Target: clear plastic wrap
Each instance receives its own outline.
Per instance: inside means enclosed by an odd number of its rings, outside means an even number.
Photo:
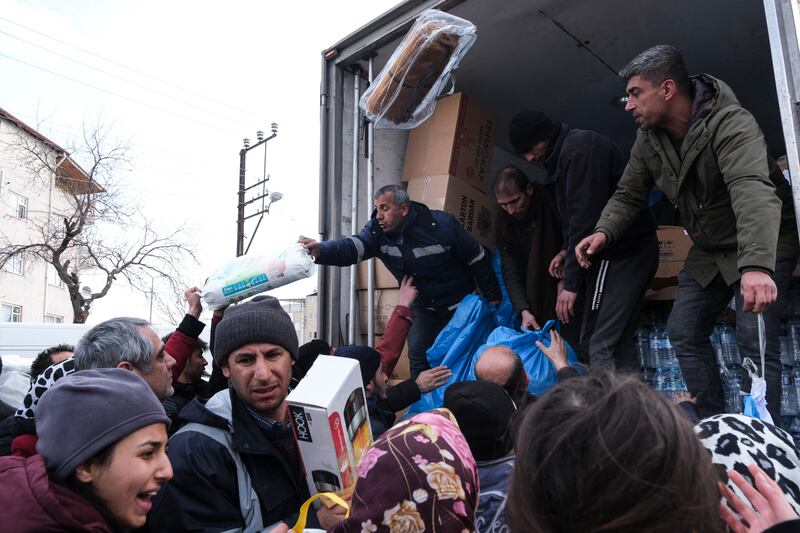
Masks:
[[[219,268],[209,277],[201,291],[201,295],[209,309],[215,310],[243,300],[259,293],[274,289],[311,276],[315,271],[315,265],[311,257],[302,245],[295,244],[275,254],[259,256],[240,256],[228,262]]]
[[[433,113],[437,100],[464,56],[477,38],[476,28],[471,22],[442,11],[430,9],[420,15],[382,70],[360,99],[360,107],[377,128],[411,129],[425,121]]]

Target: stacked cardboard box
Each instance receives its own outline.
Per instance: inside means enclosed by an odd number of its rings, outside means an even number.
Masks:
[[[397,280],[388,270],[380,259],[374,259],[374,289],[396,289],[399,285]],[[357,286],[359,290],[368,288],[368,261],[361,261],[357,267]]]
[[[657,232],[659,243],[659,265],[645,298],[649,300],[674,300],[677,293],[677,276],[684,267],[685,261],[692,246],[692,241],[683,227],[675,226],[660,226]]]
[[[470,234],[487,247],[493,248],[497,207],[496,202],[489,195],[492,146],[494,142],[495,121],[493,115],[461,92],[440,100],[432,117],[416,128],[410,131],[403,171],[402,182],[406,184],[411,199],[425,204],[432,209],[445,211],[455,216]]]
[[[374,333],[380,335],[384,333],[386,325],[393,311],[394,307],[398,304],[399,294],[399,289],[379,289],[375,291],[374,310]],[[368,305],[367,291],[362,290],[358,291],[360,312],[359,321],[361,328],[361,333],[366,335],[367,331]]]

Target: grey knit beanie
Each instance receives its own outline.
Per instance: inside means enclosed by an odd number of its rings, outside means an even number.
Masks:
[[[148,384],[134,372],[119,368],[104,368],[76,372],[57,381],[40,399],[36,419],[36,428],[38,436],[37,450],[44,458],[48,471],[58,479],[67,479],[82,464],[104,449],[143,427],[156,423],[170,423],[161,404]]]
[[[231,352],[244,345],[252,343],[271,343],[282,347],[289,352],[293,360],[297,360],[299,347],[297,334],[292,321],[277,299],[271,296],[261,295],[248,301],[232,306],[225,310],[224,316],[215,329],[215,335],[213,357],[216,364],[221,366]]]

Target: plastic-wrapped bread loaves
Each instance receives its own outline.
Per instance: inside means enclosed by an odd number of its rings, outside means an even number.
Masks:
[[[412,128],[425,121],[434,111],[437,99],[461,60],[477,37],[476,27],[470,22],[450,14],[436,10],[428,10],[419,16],[385,66],[361,98],[360,107],[377,128]]]

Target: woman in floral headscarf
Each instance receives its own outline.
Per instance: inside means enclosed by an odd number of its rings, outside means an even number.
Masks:
[[[444,408],[420,414],[392,428],[380,437],[362,459],[351,505],[350,516],[331,530],[335,532],[369,533],[474,532],[474,516],[479,490],[476,464],[469,447],[450,412]]]

